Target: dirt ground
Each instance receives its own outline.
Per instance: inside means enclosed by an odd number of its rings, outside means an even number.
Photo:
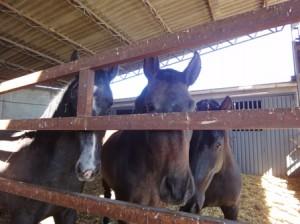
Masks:
[[[243,175],[243,184],[240,209],[239,216],[239,220],[247,223],[260,224],[275,224],[280,223],[293,224],[300,223],[300,181],[299,177],[295,178],[280,178],[269,176],[262,176]],[[98,196],[102,195],[102,187],[100,179],[99,177],[95,182],[88,183],[85,188],[85,193],[92,194]],[[80,217],[77,223],[86,224],[99,224],[101,218],[84,214],[80,214]],[[207,215],[217,217],[223,217],[223,216],[219,208],[206,208],[200,213],[203,215]],[[0,224],[8,224],[9,215],[4,211],[0,211]],[[42,224],[52,224],[52,221],[43,221]]]

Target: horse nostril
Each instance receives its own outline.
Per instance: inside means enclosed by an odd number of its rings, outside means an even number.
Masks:
[[[83,177],[88,180],[89,179],[91,179],[93,177],[94,173],[92,170],[88,170],[83,173]]]
[[[80,164],[77,164],[76,167],[76,173],[78,174],[82,173],[82,170]]]
[[[167,190],[170,194],[173,198],[175,195],[174,183],[173,182],[171,178],[167,177],[165,179],[165,186]]]

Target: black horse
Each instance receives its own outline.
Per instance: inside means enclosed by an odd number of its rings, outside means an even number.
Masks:
[[[196,188],[195,194],[185,206],[181,208],[182,211],[198,213],[204,207],[209,207],[216,206],[220,207],[223,212],[225,218],[229,219],[236,220],[238,215],[241,187],[241,176],[239,168],[232,154],[229,144],[229,139],[227,131],[221,130],[206,130],[202,131],[198,130],[193,132],[193,134],[190,146],[190,164],[194,179]],[[232,101],[230,97],[226,97],[220,106],[215,100],[203,100],[197,103],[197,111],[218,110],[228,110],[232,109]]]
[[[89,131],[24,131],[16,133],[2,133],[0,136],[0,161],[0,176],[7,178],[39,185],[75,192],[81,192],[83,187],[84,181],[92,181],[100,167],[100,157],[101,141],[106,131],[93,132]],[[36,224],[43,219],[53,215],[56,224],[74,224],[77,218],[76,211],[69,209],[12,195],[0,191],[0,203],[11,211],[12,215],[11,224]],[[110,82],[116,75],[118,69],[117,66],[112,68],[99,70],[95,72],[95,76],[93,104],[93,115],[106,115],[113,102],[112,93],[110,87]],[[78,83],[78,75],[50,104],[42,117],[65,117],[76,116]],[[76,53],[73,53],[72,60],[76,59]]]
[[[110,187],[114,190],[116,195],[116,199],[146,205],[157,206],[161,206],[165,203],[172,204],[181,204],[186,202],[194,193],[194,184],[189,165],[189,145],[192,134],[192,131],[172,131],[168,130],[156,131],[120,131],[116,133],[105,143],[101,152],[102,170],[102,175],[104,179],[105,197],[110,197]],[[195,106],[193,101],[188,91],[188,86],[194,83],[200,73],[201,65],[199,54],[195,53],[193,58],[186,69],[182,73],[172,69],[160,69],[158,58],[147,58],[144,62],[144,72],[148,80],[148,84],[135,102],[135,109],[137,113],[189,112],[194,110]],[[106,218],[103,222],[107,222]]]

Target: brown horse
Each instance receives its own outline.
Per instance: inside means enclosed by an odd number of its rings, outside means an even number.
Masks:
[[[160,206],[164,203],[177,204],[183,204],[194,194],[194,185],[189,166],[189,145],[192,133],[191,131],[152,131],[120,131],[114,134],[104,145],[101,154],[103,179],[105,190],[105,196],[110,198],[110,187],[114,190],[116,195],[116,199],[145,205]],[[188,91],[188,86],[194,83],[198,76],[201,68],[199,54],[195,53],[187,68],[182,73],[171,69],[160,70],[158,58],[149,58],[144,60],[144,72],[148,80],[148,84],[136,100],[135,105],[135,109],[137,113],[187,112],[195,110],[194,102]],[[108,222],[105,218],[104,222]]]
[[[198,213],[204,207],[209,207],[216,206],[220,207],[223,212],[225,218],[229,219],[236,220],[238,215],[241,186],[241,176],[239,168],[232,154],[229,144],[229,139],[227,131],[221,130],[207,130],[203,131],[197,130],[193,134],[190,146],[190,164],[194,179],[196,188],[195,194],[184,207],[181,208],[182,211]],[[226,97],[220,106],[215,100],[203,100],[197,103],[197,111],[218,110],[228,110],[232,109],[232,102],[230,97]]]
[[[81,192],[83,187],[84,181],[92,181],[100,166],[100,157],[101,141],[106,131],[101,131],[97,132],[91,131],[25,131],[16,133],[1,132],[0,137],[0,165],[0,177],[2,177],[60,189],[68,191]],[[53,216],[56,224],[74,224],[76,220],[76,211],[46,203],[12,195],[4,192],[0,192],[0,204],[11,211],[12,215],[11,224],[36,224],[46,217]],[[93,115],[105,115],[111,107],[113,100],[110,86],[110,82],[118,71],[117,66],[113,68],[96,70],[95,75],[93,106]],[[76,116],[78,83],[78,75],[54,100],[53,100],[42,117],[65,117]],[[73,59],[77,59],[76,52],[73,52]]]

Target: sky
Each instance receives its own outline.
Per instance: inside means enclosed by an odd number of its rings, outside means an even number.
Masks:
[[[294,73],[294,69],[292,47],[292,39],[290,26],[285,26],[283,31],[249,41],[204,55],[201,55],[202,67],[200,74],[197,80],[188,90],[198,90],[240,86],[249,86],[257,84],[285,82],[290,81]],[[114,83],[111,86],[113,93],[115,99],[138,96],[147,83],[146,77],[142,74],[133,78]],[[185,69],[189,60],[166,67],[171,68],[181,71]]]

